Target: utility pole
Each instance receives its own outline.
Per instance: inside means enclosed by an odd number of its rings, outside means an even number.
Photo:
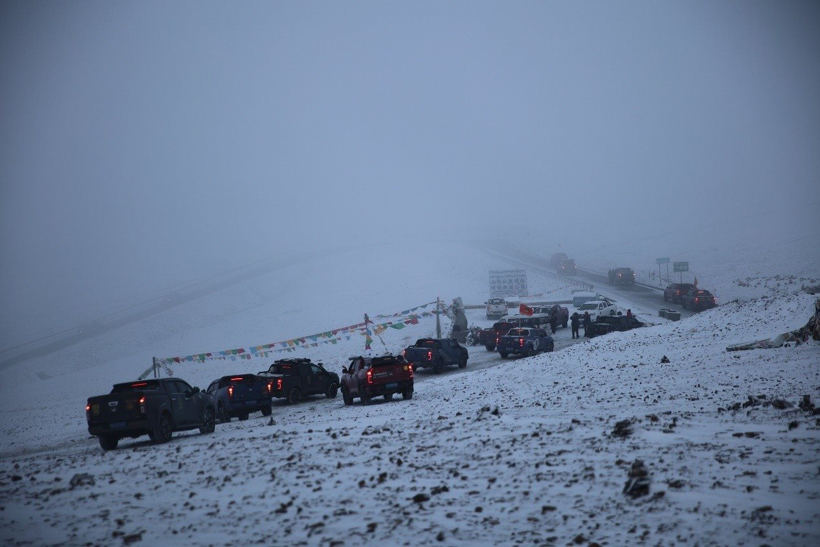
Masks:
[[[153,368],[154,378],[158,378],[157,360],[156,357],[153,357]]]
[[[439,340],[441,338],[441,334],[440,313],[440,299],[441,298],[437,297],[436,304],[436,336]]]

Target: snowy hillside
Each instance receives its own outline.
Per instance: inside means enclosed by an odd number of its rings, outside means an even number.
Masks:
[[[496,545],[522,542],[544,544],[667,544],[679,541],[709,545],[747,544],[751,539],[777,545],[805,545],[820,542],[820,487],[816,479],[820,441],[817,417],[795,406],[803,395],[818,395],[820,346],[815,344],[766,352],[726,353],[726,343],[797,327],[812,307],[812,297],[804,295],[725,306],[685,321],[602,338],[532,358],[497,362],[500,366],[435,375],[420,371],[414,400],[345,407],[340,400],[315,399],[295,407],[276,405],[273,416],[219,426],[214,435],[180,434],[171,444],[155,446],[143,440],[105,454],[90,440],[35,454],[5,456],[0,474],[0,491],[4,500],[2,537],[13,542],[109,542],[113,537],[150,544],[195,545],[236,541],[287,544],[309,544]],[[622,492],[632,467],[645,470],[650,480],[649,495],[633,499]],[[93,484],[68,485],[76,473],[92,474]],[[794,406],[779,411],[770,404],[779,397]],[[487,351],[473,348],[470,361],[486,359]]]

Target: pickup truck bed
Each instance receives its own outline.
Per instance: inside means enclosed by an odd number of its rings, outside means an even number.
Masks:
[[[463,347],[455,340],[445,339],[424,338],[417,340],[415,344],[405,349],[403,353],[404,357],[415,368],[433,368],[436,374],[443,372],[445,366],[454,364],[462,368],[466,368],[469,355],[467,349]]]
[[[230,421],[232,417],[237,417],[241,420],[246,420],[252,412],[260,411],[265,417],[272,413],[271,403],[272,389],[272,381],[264,379],[252,374],[225,376],[211,383],[206,391],[213,396],[217,403],[217,414],[219,421],[225,423]]]

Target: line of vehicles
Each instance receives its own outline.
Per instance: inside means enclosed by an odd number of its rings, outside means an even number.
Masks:
[[[343,367],[341,376],[308,359],[285,359],[274,362],[267,370],[256,373],[224,376],[215,380],[203,391],[178,378],[151,379],[115,384],[109,394],[91,397],[87,400],[86,413],[89,434],[97,437],[103,450],[115,449],[121,439],[147,435],[156,443],[169,442],[174,432],[198,429],[203,434],[213,433],[217,423],[226,423],[232,419],[247,420],[251,413],[260,412],[264,416],[272,415],[272,399],[281,398],[294,405],[307,396],[322,395],[333,400],[341,390],[344,405],[351,405],[356,400],[368,405],[375,396],[390,401],[396,394],[407,400],[414,398],[414,371],[419,368],[432,368],[438,375],[448,366],[467,367],[469,356],[467,349],[452,339],[421,338],[398,355],[351,357],[349,366]],[[508,302],[496,297],[487,302],[487,317],[500,319],[491,328],[470,330],[467,344],[484,346],[489,351],[497,351],[504,360],[512,355],[532,356],[538,353],[554,351],[555,345],[551,334],[588,313],[590,321],[584,328],[586,338],[644,326],[632,313],[622,314],[613,302],[598,295],[594,300],[585,300],[571,317],[567,308],[559,305],[526,307],[522,305],[519,314],[508,315]],[[694,310],[707,309],[717,305],[716,299],[710,292],[688,283],[671,283],[664,292],[664,299]],[[634,284],[634,271],[628,268],[615,268],[608,273],[612,283]],[[564,254],[561,265],[568,260]]]

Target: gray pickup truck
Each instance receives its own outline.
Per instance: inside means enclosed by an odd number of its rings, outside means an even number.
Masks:
[[[424,338],[417,340],[415,344],[405,349],[403,353],[405,359],[413,365],[414,369],[421,368],[432,368],[436,374],[442,373],[445,366],[454,364],[461,368],[465,368],[469,357],[468,350],[454,340],[447,339]]]

